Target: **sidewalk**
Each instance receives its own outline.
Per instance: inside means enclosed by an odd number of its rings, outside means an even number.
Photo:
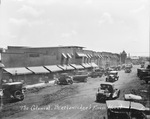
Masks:
[[[51,80],[53,81],[49,81],[49,83],[41,83],[30,85],[26,85],[25,88],[27,89],[31,89],[37,87],[45,87],[54,85],[55,80]]]

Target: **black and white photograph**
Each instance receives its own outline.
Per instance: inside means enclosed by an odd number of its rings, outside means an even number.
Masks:
[[[0,119],[150,119],[150,0],[0,0]]]

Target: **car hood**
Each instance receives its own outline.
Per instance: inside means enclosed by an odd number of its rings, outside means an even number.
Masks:
[[[110,93],[105,90],[100,90],[98,93],[102,94],[106,93]]]

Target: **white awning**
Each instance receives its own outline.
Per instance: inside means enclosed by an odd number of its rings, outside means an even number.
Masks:
[[[99,66],[93,62],[92,61],[91,66],[96,68],[97,67]]]
[[[85,68],[81,65],[73,64],[69,64],[72,66],[76,69],[83,69]]]
[[[74,70],[74,68],[72,66],[68,65],[59,65],[57,66],[64,70]]]
[[[87,57],[87,55],[83,53],[77,53],[77,56],[80,57]]]
[[[92,67],[90,64],[86,63],[82,63],[82,65],[83,67],[88,68]]]
[[[44,73],[51,73],[49,71],[42,66],[37,66],[33,67],[27,67],[28,69],[37,74]]]
[[[14,68],[4,68],[5,71],[13,75],[17,75],[26,74],[32,74],[32,72],[24,67],[16,67]]]
[[[45,67],[52,72],[62,71],[63,70],[56,65],[45,65],[47,66],[43,66]]]
[[[68,58],[67,57],[63,52],[62,55],[64,58]]]
[[[72,57],[68,52],[67,55],[69,58],[73,58]]]

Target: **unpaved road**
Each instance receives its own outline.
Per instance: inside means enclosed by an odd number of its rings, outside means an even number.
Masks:
[[[38,89],[28,92],[27,91],[26,97],[24,101],[15,103],[13,104],[5,105],[2,113],[1,116],[3,119],[52,119],[103,119],[104,115],[106,118],[106,107],[105,103],[99,103],[95,102],[95,96],[98,86],[99,88],[100,82],[105,80],[105,76],[100,78],[88,78],[88,82],[86,83],[75,83],[71,85],[61,86],[57,86],[49,87],[42,89],[38,90]],[[123,99],[123,94],[126,93],[134,93],[141,95],[145,99],[142,103],[146,105],[146,94],[140,93],[140,90],[146,90],[148,87],[144,82],[140,81],[136,75],[137,67],[139,66],[134,66],[132,70],[132,73],[124,73],[124,71],[123,70],[119,71],[119,80],[115,82],[116,87],[120,89],[121,89],[121,91],[119,99]]]

